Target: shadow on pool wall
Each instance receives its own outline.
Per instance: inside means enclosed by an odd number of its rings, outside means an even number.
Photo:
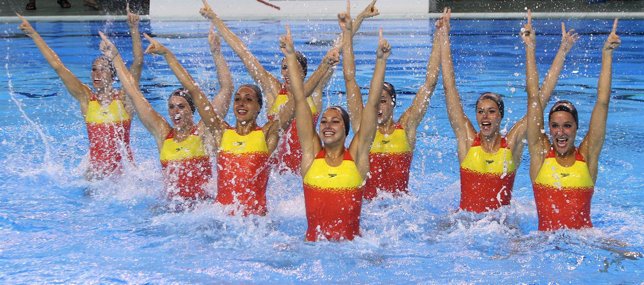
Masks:
[[[633,12],[644,12],[644,1],[630,0],[614,1],[616,0],[570,0],[566,1],[550,0],[545,1],[529,0],[482,1],[470,0],[436,0],[436,5],[430,5],[430,12],[441,12],[444,7],[451,7],[452,11],[465,12],[495,13],[518,12],[525,10],[525,8],[530,8],[536,12]],[[433,6],[437,9],[432,10]]]
[[[396,0],[397,4],[407,7],[411,14],[418,14],[417,8],[421,6],[428,7],[427,13],[440,13],[444,7],[451,7],[453,11],[461,13],[498,13],[521,12],[527,7],[531,8],[536,12],[571,12],[580,13],[587,12],[593,13],[610,12],[644,12],[644,1],[630,0],[574,0],[564,1],[550,0],[546,1],[528,0],[487,1],[469,0],[425,0],[428,2],[417,0]],[[54,0],[37,0],[37,10],[25,10],[25,6],[28,0],[0,0],[0,16],[14,16],[16,12],[29,16],[70,16],[103,15],[125,15],[125,6],[128,1],[133,10],[143,15],[150,15],[150,5],[166,5],[164,1],[156,1],[152,3],[148,0],[97,0],[100,8],[96,9],[84,5],[84,0],[69,0],[71,7],[63,10]],[[270,2],[278,6],[297,1],[312,3],[316,0],[274,0]],[[246,0],[237,3],[242,6],[261,7],[253,0]],[[257,9],[245,9],[249,15],[258,13]],[[193,1],[182,0],[180,5]],[[387,1],[380,1],[382,6]]]

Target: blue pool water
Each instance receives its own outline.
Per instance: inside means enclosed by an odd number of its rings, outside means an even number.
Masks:
[[[301,180],[296,176],[272,174],[268,188],[269,216],[258,218],[231,217],[215,205],[201,205],[191,212],[169,213],[162,210],[164,194],[155,142],[137,119],[132,126],[132,144],[137,165],[127,166],[127,174],[118,180],[89,183],[83,179],[88,143],[79,108],[32,42],[19,31],[16,23],[0,24],[0,74],[0,147],[0,283],[154,283],[501,283],[599,283],[632,284],[644,281],[643,260],[630,258],[622,252],[644,252],[644,125],[644,21],[622,20],[618,30],[623,42],[614,55],[613,89],[606,135],[592,207],[594,229],[538,233],[536,211],[527,169],[527,151],[518,172],[511,206],[488,214],[457,213],[460,190],[455,138],[447,120],[442,84],[440,80],[425,120],[421,123],[410,182],[411,196],[398,199],[387,197],[363,205],[362,236],[351,242],[303,242],[306,225]],[[474,100],[483,90],[504,94],[507,109],[503,127],[508,130],[526,111],[524,48],[518,36],[520,20],[452,20],[452,42],[458,86],[468,115],[474,117]],[[367,20],[355,40],[359,84],[369,86],[379,26],[393,46],[386,77],[400,92],[400,106],[396,108],[396,118],[405,110],[423,79],[433,31],[433,21]],[[580,112],[580,135],[585,134],[596,92],[601,47],[611,27],[611,20],[566,20],[567,26],[576,29],[582,36],[569,55],[553,98],[573,100]],[[39,22],[33,24],[70,70],[88,84],[92,59],[98,55],[98,31],[107,31],[128,61],[132,56],[125,22]],[[206,43],[207,22],[143,22],[142,31],[153,34],[166,44],[211,95],[216,90],[214,68]],[[256,56],[277,75],[280,57],[276,42],[285,22],[234,22],[228,24],[242,37]],[[309,57],[310,74],[339,30],[333,21],[291,22],[296,46]],[[141,88],[156,109],[166,116],[166,97],[179,85],[162,58],[146,55]],[[560,43],[559,20],[535,20],[538,37],[538,63],[542,79]],[[342,74],[338,68],[324,99],[325,104],[344,104]],[[237,85],[252,81],[236,56],[224,46]]]

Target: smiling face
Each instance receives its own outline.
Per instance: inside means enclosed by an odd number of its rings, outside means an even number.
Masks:
[[[193,113],[187,100],[180,96],[171,96],[168,101],[168,112],[170,116],[172,122],[175,128],[182,129],[190,127],[194,124],[193,119]]]
[[[501,120],[502,118],[499,108],[495,101],[488,99],[483,99],[478,102],[476,109],[476,119],[479,126],[481,135],[487,138],[491,138],[494,136],[499,134]]]
[[[377,120],[379,125],[382,125],[392,120],[393,120],[393,112],[395,105],[392,97],[389,92],[383,89],[380,99],[379,103],[378,108]]]
[[[553,147],[560,156],[564,156],[573,152],[577,129],[578,128],[573,115],[565,111],[558,111],[551,113],[549,121],[549,129]]]
[[[254,121],[257,117],[261,109],[261,106],[259,102],[260,99],[256,92],[251,87],[241,86],[237,91],[234,96],[234,113],[237,121],[244,122]]]
[[[343,146],[346,138],[346,131],[344,121],[341,113],[339,110],[332,108],[328,108],[322,115],[319,128],[319,135],[324,145],[331,145],[341,143]]]
[[[111,65],[107,59],[103,57],[99,57],[94,61],[92,66],[91,77],[94,88],[99,90],[104,89],[112,85],[113,81],[113,77],[114,75],[112,70]]]

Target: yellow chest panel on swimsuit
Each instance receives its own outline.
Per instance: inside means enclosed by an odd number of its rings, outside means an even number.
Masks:
[[[268,149],[263,131],[260,129],[252,131],[248,134],[244,136],[238,134],[235,130],[231,129],[226,129],[223,134],[221,143],[220,147],[220,151],[228,153],[236,154],[255,153],[268,153]]]
[[[481,146],[471,146],[465,158],[461,164],[461,168],[481,173],[500,174],[507,173],[511,173],[515,171],[515,167],[512,156],[512,151],[507,148],[501,148],[495,153],[486,153]]]
[[[327,164],[324,158],[316,158],[303,179],[304,184],[322,189],[326,189],[335,191],[352,190],[359,188],[363,184],[363,180],[354,161],[350,160],[343,160],[339,166],[334,167]]]
[[[198,135],[192,134],[184,140],[180,142],[176,142],[173,138],[169,138],[164,141],[162,147],[160,154],[160,161],[177,161],[186,159],[203,157],[207,156],[201,137]]]
[[[124,105],[121,100],[114,100],[107,106],[103,106],[96,100],[90,100],[88,104],[85,120],[88,123],[112,123],[128,121],[130,120],[130,117],[126,110]]]
[[[270,109],[269,108],[268,114],[273,116],[278,114],[281,107],[287,103],[288,101],[288,95],[286,94],[279,94],[276,98],[273,104]],[[310,96],[306,98],[310,108],[313,115],[316,115],[318,111],[312,98]]]
[[[404,129],[400,129],[396,128],[392,134],[384,134],[380,132],[380,130],[377,131],[371,148],[370,153],[407,153],[411,151]]]
[[[535,180],[535,183],[550,186],[561,189],[562,188],[584,188],[586,189],[594,187],[594,184],[587,165],[586,162],[577,159],[572,166],[568,167],[561,166],[554,157],[550,157],[546,158]]]

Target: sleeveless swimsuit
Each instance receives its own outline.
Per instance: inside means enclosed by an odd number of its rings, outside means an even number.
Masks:
[[[175,131],[171,130],[163,143],[160,153],[160,157],[166,186],[170,198],[180,197],[186,199],[199,199],[210,198],[205,189],[212,175],[212,168],[209,157],[206,151],[201,138],[195,126],[191,134],[187,138],[180,142],[174,141]]]
[[[482,149],[480,136],[478,134],[460,166],[461,186],[461,192],[460,209],[479,213],[500,208],[502,206],[510,204],[512,190],[515,177],[515,167],[512,157],[512,151],[508,148],[507,143],[505,138],[501,138],[501,148],[495,153],[487,153]]]
[[[549,231],[563,228],[576,229],[592,227],[591,216],[590,218],[591,201],[594,190],[594,184],[587,165],[582,156],[576,149],[575,154],[576,161],[572,166],[568,167],[561,166],[556,160],[555,155],[555,151],[551,148],[533,184],[540,231]]]
[[[308,225],[306,236],[306,241],[317,241],[320,237],[329,240],[351,240],[359,233],[360,216],[362,201],[362,190],[363,180],[356,165],[349,152],[345,149],[342,162],[338,167],[329,166],[325,160],[325,151],[323,148],[318,154],[303,179],[306,211]]]
[[[276,153],[271,159],[271,165],[277,165],[280,173],[289,172],[297,174],[300,173],[300,167],[302,154],[301,147],[297,133],[296,122],[294,118],[291,124],[282,136],[278,145]],[[268,118],[273,119],[277,116],[281,107],[287,103],[288,99],[287,90],[283,87],[268,112]],[[307,100],[313,115],[313,125],[317,121],[319,113],[310,95]]]
[[[244,136],[238,134],[235,129],[225,129],[223,136],[217,159],[218,179],[217,183],[218,191],[216,200],[223,205],[236,204],[239,208],[244,216],[251,214],[258,215],[265,215],[267,211],[266,202],[266,192],[270,168],[268,166],[269,153],[265,138],[262,129],[258,127],[255,130]]]
[[[92,94],[88,103],[85,119],[88,134],[89,144],[89,169],[92,173],[104,176],[120,172],[122,168],[121,162],[124,158],[132,161],[132,152],[130,146],[130,135],[131,117],[126,111],[124,103],[120,98],[115,98],[108,106],[102,106],[98,100],[96,95]]]
[[[373,144],[370,151],[370,176],[366,182],[364,194],[364,198],[369,200],[375,198],[379,189],[390,193],[397,194],[408,193],[408,188],[409,174],[413,155],[407,139],[405,129],[400,125],[396,123],[394,133],[387,135],[381,133],[379,129],[376,133]]]

